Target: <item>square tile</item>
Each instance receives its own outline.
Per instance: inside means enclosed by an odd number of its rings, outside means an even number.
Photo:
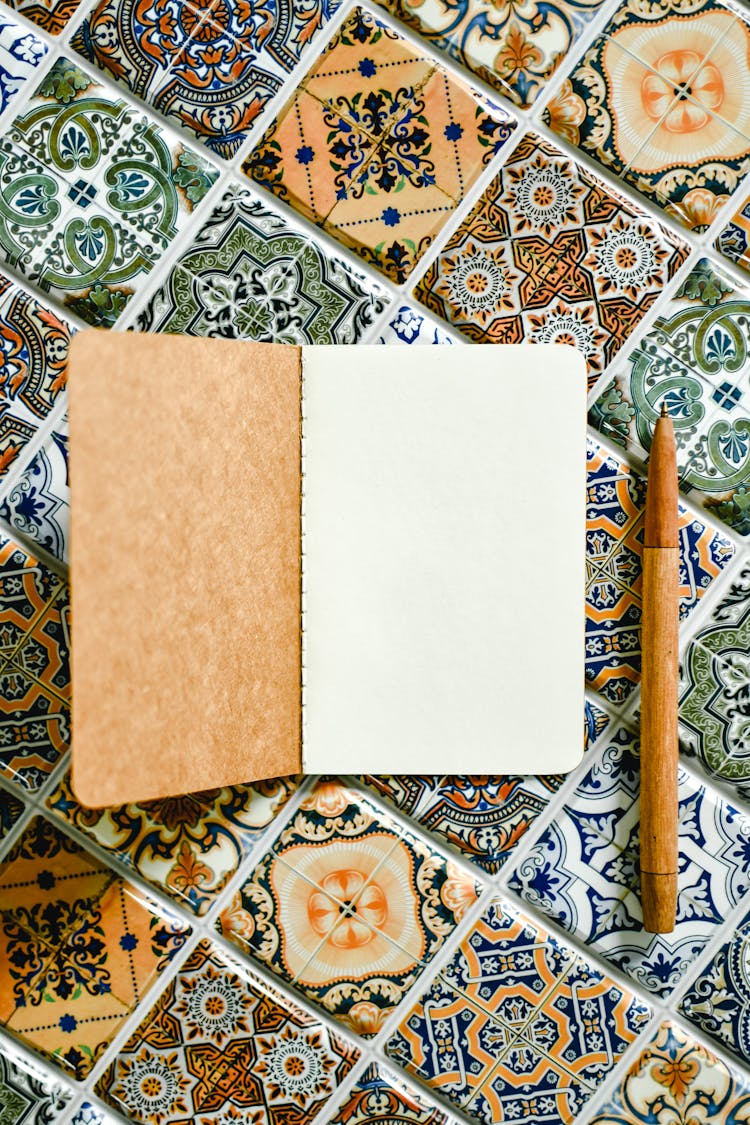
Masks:
[[[578,166],[556,147],[531,133],[527,134],[416,286],[415,294],[428,309],[470,338],[483,343],[562,342],[576,345],[587,356],[592,381],[609,363],[685,258],[687,246]]]
[[[263,832],[280,812],[294,789],[294,778],[272,779],[245,786],[237,786],[145,803],[93,810],[78,805],[67,773],[46,801],[50,809],[135,870],[151,884],[175,898],[185,907],[199,915],[207,911]]]
[[[572,1122],[572,1112],[581,1108],[650,1018],[649,1009],[541,928],[496,899],[461,944],[456,954],[406,1015],[384,1048],[391,1057],[451,1100],[466,1113],[486,1122],[512,1120],[519,1116],[539,1116],[531,1107],[547,1099],[544,1120]]]
[[[52,35],[58,35],[64,30],[69,20],[78,8],[80,0],[5,0],[11,7],[28,19],[34,22],[43,30]]]
[[[728,939],[719,949],[710,962],[692,983],[679,1004],[680,1012],[701,1030],[735,1055],[746,1065],[750,1062],[750,1033],[748,1029],[748,1014],[750,1010],[750,984],[746,967],[750,950],[750,918],[746,915]]]
[[[402,283],[492,157],[510,136],[514,125],[508,115],[479,96],[364,10],[356,8],[246,161],[244,169],[254,179],[396,281]]]
[[[0,665],[14,654],[19,645],[60,591],[63,584],[56,574],[33,556],[16,541],[0,533]]]
[[[394,1119],[403,1125],[448,1125],[447,1115],[424,1100],[419,1093],[379,1063],[373,1062],[366,1068],[332,1121],[332,1125],[371,1125],[386,1118]]]
[[[0,1103],[6,1116],[7,1125],[53,1125],[66,1119],[72,1094],[56,1079],[44,1072],[41,1067],[32,1065],[5,1044],[0,1045]]]
[[[680,770],[680,864],[677,918],[673,934],[649,935],[642,928],[638,863],[640,814],[638,748],[636,736],[623,727],[612,736],[559,813],[512,875],[509,887],[637,981],[642,988],[666,998],[683,977],[712,934],[747,891],[750,861],[747,845],[750,824],[746,816]]]
[[[2,1021],[7,1030],[52,1059],[79,1080],[88,1073],[126,1017],[137,1005],[186,939],[189,928],[155,907],[139,890],[123,880],[43,817],[34,817],[0,865],[1,923],[4,955],[2,969],[6,977]]]
[[[53,601],[48,605],[24,638],[12,657],[13,665],[38,682],[47,692],[56,696],[69,705],[71,684],[70,663],[70,610],[69,591],[67,585],[63,585]]]
[[[191,245],[180,257],[171,274],[138,318],[140,330],[180,332],[204,336],[240,337],[280,343],[357,343],[388,304],[385,291],[335,257],[258,200],[246,188],[231,186]]]
[[[0,114],[4,113],[19,92],[30,79],[46,53],[46,47],[39,38],[3,13],[0,13]]]
[[[9,661],[0,670],[0,773],[26,790],[35,791],[46,781],[47,777],[70,745],[70,706],[58,696],[47,690],[19,666]]]
[[[38,544],[63,563],[68,563],[70,508],[70,496],[68,466],[68,425],[66,417],[59,420],[12,489],[5,496],[0,504],[0,517],[16,532]]]
[[[746,1120],[750,1105],[750,1090],[744,1076],[731,1070],[708,1049],[691,1038],[682,1028],[670,1021],[664,1021],[638,1057],[621,1078],[605,1107],[593,1118],[592,1125],[609,1125],[613,1121],[627,1120],[642,1125],[653,1120],[653,1107],[657,1106],[666,1119],[680,1120],[685,1114],[698,1113],[706,1125],[719,1125]]]
[[[519,106],[526,108],[535,101],[570,49],[602,4],[599,0],[580,6],[560,0],[547,7],[542,18],[538,4],[521,9],[506,0],[493,4],[480,0],[470,0],[459,12],[439,4],[424,5],[414,0],[377,0],[392,14],[419,33],[433,46],[490,84]]]
[[[157,1120],[162,1125],[185,1120],[241,1120],[245,1118],[277,1125],[292,1119],[306,1125],[318,1114],[359,1056],[357,1049],[293,1006],[203,938],[97,1083],[96,1093],[128,1119],[146,1125]]]
[[[731,8],[712,2],[693,5],[687,17],[677,0],[670,0],[649,11],[622,4],[542,113],[546,123],[693,230],[703,231],[750,170],[750,132],[745,95],[748,79],[746,62],[750,28]]]
[[[436,954],[481,890],[480,885],[437,851],[418,841],[368,800],[336,780],[320,780],[304,799],[299,810],[282,830],[272,852],[261,860],[220,918],[223,933],[361,1035],[373,1035],[421,970]]]

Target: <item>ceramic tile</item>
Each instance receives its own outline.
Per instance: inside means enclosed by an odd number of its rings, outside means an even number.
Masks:
[[[279,1125],[290,1119],[305,1125],[318,1114],[359,1056],[356,1048],[295,1007],[204,939],[197,945],[97,1083],[96,1092],[131,1121],[164,1124],[181,1121],[253,1121]]]
[[[22,814],[25,807],[23,802],[20,797],[6,789],[0,788],[0,840],[7,835],[10,830]]]
[[[738,289],[731,279],[706,257],[695,266],[660,316],[592,408],[589,420],[609,438],[629,448],[648,451],[662,401],[667,403],[675,428],[682,491],[693,492],[711,514],[721,517],[739,534],[750,534],[750,517],[742,504],[750,486],[750,395],[748,385],[750,335],[747,325],[750,308],[750,293]]]
[[[592,379],[606,367],[685,258],[686,245],[588,173],[552,145],[531,133],[524,137],[466,219],[451,236],[416,288],[416,295],[427,308],[477,343],[562,342],[576,345],[586,354]]]
[[[677,919],[673,934],[651,935],[642,930],[638,860],[639,812],[637,738],[623,727],[615,733],[526,858],[513,873],[509,885],[527,901],[584,941],[590,949],[610,960],[650,992],[668,997],[725,917],[747,892],[750,858],[747,843],[750,826],[746,816],[680,770],[680,868]]]
[[[36,681],[48,694],[56,696],[64,703],[69,704],[71,680],[70,669],[70,613],[69,592],[67,585],[63,585],[52,602],[48,605],[24,638],[12,657],[13,666],[23,671],[25,676]]]
[[[47,800],[49,808],[135,870],[150,883],[171,895],[185,907],[199,915],[209,909],[263,832],[280,812],[294,789],[294,778],[275,779],[145,803],[95,810],[84,808],[76,802],[67,773]]]
[[[0,665],[14,654],[21,642],[61,590],[61,580],[46,566],[34,557],[16,541],[0,533]]]
[[[15,1053],[9,1046],[4,1043],[0,1045],[0,1104],[2,1108],[4,1125],[55,1125],[66,1120],[71,1100],[71,1093],[57,1080]]]
[[[0,670],[0,773],[26,790],[33,791],[39,788],[70,745],[70,706],[57,695],[47,690],[19,666],[9,661]]]
[[[3,0],[13,9],[36,24],[51,35],[57,35],[64,31],[68,22],[78,8],[81,0]]]
[[[88,1101],[83,1101],[76,1112],[71,1121],[71,1125],[116,1125],[115,1119],[110,1115]]]
[[[361,795],[337,781],[320,780],[303,800],[299,810],[282,830],[272,851],[255,868],[221,918],[223,933],[362,1035],[373,1035],[416,977],[422,965],[433,958],[481,890],[479,884],[438,852],[419,841]]]
[[[589,21],[601,6],[601,0],[579,5],[560,0],[543,8],[536,3],[519,8],[507,0],[493,5],[481,0],[473,0],[456,11],[440,4],[423,4],[413,0],[377,0],[392,14],[419,33],[433,46],[493,86],[518,105],[526,108],[535,101]]]
[[[6,1029],[80,1079],[88,1073],[126,1017],[134,1009],[188,935],[187,925],[159,911],[139,892],[42,817],[34,817],[0,865],[5,984],[2,1020]]]
[[[745,189],[739,193],[736,207],[731,218],[721,230],[715,240],[714,247],[728,259],[745,270],[750,272],[750,195]]]
[[[242,187],[232,186],[137,321],[140,330],[182,332],[198,335],[238,337],[289,343],[357,343],[387,305],[385,292],[339,259],[330,255],[307,235],[288,226],[287,222]]]
[[[447,1125],[448,1119],[445,1113],[426,1102],[424,1098],[393,1073],[378,1063],[371,1063],[362,1074],[332,1121],[333,1125],[372,1125],[376,1122],[386,1119],[396,1120],[404,1125]]]
[[[70,508],[70,496],[68,470],[68,426],[66,417],[58,421],[19,479],[0,503],[0,517],[17,533],[38,544],[63,563],[68,563]]]
[[[709,963],[692,983],[679,1004],[679,1010],[703,1032],[736,1055],[746,1066],[750,1061],[750,1034],[748,1020],[750,1009],[750,980],[748,976],[748,956],[750,952],[750,917],[746,915],[726,942],[722,944]]]
[[[750,145],[746,102],[748,26],[728,8],[711,3],[693,6],[689,19],[683,18],[683,6],[676,0],[647,11],[626,3],[617,10],[599,38],[595,40],[544,112],[544,119],[553,129],[663,207],[671,215],[695,230],[704,230],[750,169]]]
[[[670,1021],[663,1021],[648,1044],[622,1077],[605,1107],[593,1118],[592,1125],[607,1125],[626,1120],[634,1125],[646,1125],[653,1121],[654,1108],[658,1107],[665,1120],[682,1120],[699,1119],[707,1125],[725,1125],[746,1122],[750,1108],[750,1090],[745,1077],[731,1070],[708,1049],[694,1040],[681,1027]]]
[[[451,344],[455,342],[432,319],[408,305],[401,305],[382,330],[377,342],[383,344],[420,344]]]
[[[510,118],[419,52],[368,13],[356,8],[243,166],[249,175],[397,282],[403,282],[490,159],[511,135],[513,124]]]
[[[4,112],[22,89],[46,54],[46,47],[38,37],[0,11],[0,115]]]
[[[502,1121],[529,1114],[532,1101],[546,1097],[552,1099],[544,1120],[571,1121],[573,1109],[580,1109],[648,1021],[649,1009],[541,928],[496,899],[461,944],[455,956],[407,1014],[386,1045],[386,1053],[480,1121]]]

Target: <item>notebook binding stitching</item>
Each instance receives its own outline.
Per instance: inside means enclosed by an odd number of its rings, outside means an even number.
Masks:
[[[305,626],[306,604],[305,547],[306,521],[305,490],[306,415],[305,380],[305,362],[304,347],[300,347],[300,743],[300,755],[302,771],[305,768],[306,687],[306,637]]]

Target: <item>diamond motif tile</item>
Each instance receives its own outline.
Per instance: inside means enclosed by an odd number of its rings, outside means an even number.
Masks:
[[[70,496],[68,472],[68,430],[67,417],[59,420],[20,478],[0,504],[0,517],[17,533],[38,544],[63,563],[68,562],[70,507]]]
[[[667,0],[648,9],[623,3],[546,108],[542,117],[552,128],[693,230],[704,230],[750,170],[750,115],[746,96],[748,77],[746,62],[750,28],[731,8],[712,2],[691,4],[688,11],[678,0]]]
[[[426,5],[410,0],[377,0],[392,14],[424,37],[434,48],[447,54],[460,65],[473,72],[518,105],[526,108],[535,101],[574,43],[601,5],[601,0],[590,0],[582,5],[559,0],[543,9],[536,3],[520,8],[507,0],[494,4],[479,0],[472,0],[457,12],[446,5],[436,4]]]
[[[416,295],[425,306],[474,341],[487,343],[556,342],[576,345],[587,357],[592,380],[607,366],[684,259],[686,246],[581,168],[559,150],[532,133],[523,138],[466,219],[452,235],[416,287]]]
[[[130,1120],[148,1125],[156,1120],[162,1125],[186,1121],[254,1121],[277,1125],[290,1120],[306,1125],[318,1114],[359,1056],[356,1048],[292,1005],[203,938],[97,1083],[96,1093]]]
[[[188,250],[184,252],[165,283],[158,289],[137,322],[141,330],[170,332],[293,343],[357,343],[388,303],[384,291],[339,259],[331,256],[307,235],[288,226],[288,222],[242,187],[232,186],[224,196]]]
[[[679,834],[680,862],[677,920],[673,934],[651,935],[642,930],[638,860],[639,804],[638,742],[634,735],[622,727],[613,736],[530,852],[513,873],[509,885],[527,901],[635,979],[642,988],[667,998],[718,926],[747,891],[750,856],[747,846],[750,824],[746,816],[681,770],[679,782],[680,816]]]
[[[437,851],[418,840],[370,802],[338,781],[322,781],[304,798],[300,809],[282,830],[272,852],[257,865],[220,919],[224,934],[361,1035],[373,1035],[421,970],[436,954],[481,890],[480,885]]]
[[[86,809],[77,803],[67,773],[46,801],[50,809],[130,866],[154,886],[170,894],[185,907],[199,915],[208,910],[264,830],[280,812],[294,789],[294,779],[276,779],[156,801],[97,810]]]
[[[243,166],[251,177],[397,282],[403,282],[490,159],[510,136],[514,125],[507,114],[480,97],[366,11],[355,9]]]
[[[0,1016],[8,1031],[51,1058],[77,1079],[86,1076],[128,1014],[135,1008],[187,936],[188,926],[158,911],[148,899],[42,817],[34,817],[0,865],[0,916],[4,1005]]]

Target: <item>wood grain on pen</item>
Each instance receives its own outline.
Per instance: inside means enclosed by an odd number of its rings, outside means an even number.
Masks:
[[[641,879],[644,926],[648,932],[672,932],[675,923],[677,896],[678,848],[677,814],[678,726],[678,644],[679,602],[678,489],[674,429],[665,408],[657,421],[650,453],[646,507],[643,566],[641,753]]]

